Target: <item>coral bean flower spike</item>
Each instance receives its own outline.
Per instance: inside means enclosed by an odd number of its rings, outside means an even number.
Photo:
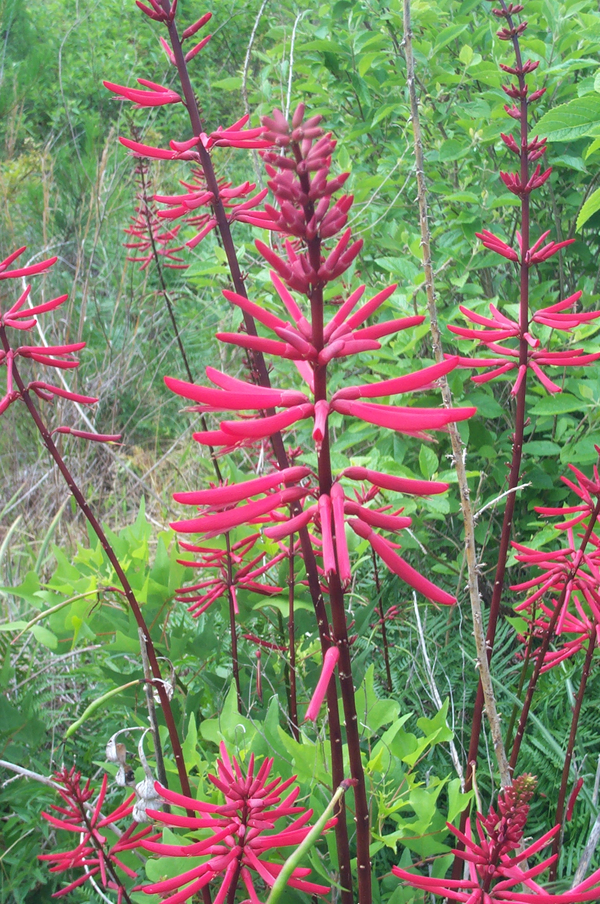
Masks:
[[[49,871],[60,873],[74,869],[84,870],[83,874],[52,896],[61,898],[97,875],[105,888],[118,890],[117,904],[121,904],[124,892],[123,885],[115,881],[120,871],[130,878],[137,878],[137,873],[123,863],[118,854],[139,847],[143,839],[155,839],[160,836],[151,834],[153,830],[149,825],[140,829],[135,821],[110,845],[104,832],[120,820],[131,815],[135,793],[104,817],[101,812],[107,789],[107,775],[104,776],[100,791],[95,803],[90,802],[96,792],[88,780],[82,787],[80,774],[73,766],[69,771],[65,768],[54,775],[55,782],[62,786],[58,790],[65,806],[51,806],[60,816],[43,812],[42,816],[56,829],[78,834],[78,845],[70,850],[38,855],[38,859],[53,863]]]
[[[190,832],[201,832],[204,837],[191,843],[167,844],[151,841],[144,845],[149,852],[173,858],[193,858],[193,865],[178,876],[144,886],[143,892],[165,896],[161,904],[183,904],[210,883],[219,883],[212,904],[219,904],[232,899],[237,885],[243,885],[250,904],[260,904],[259,893],[272,887],[282,867],[281,858],[269,854],[279,849],[299,846],[311,829],[309,822],[314,811],[295,805],[300,790],[297,786],[284,796],[297,777],[270,779],[274,760],[266,758],[257,770],[252,753],[245,771],[234,757],[231,761],[225,746],[221,743],[217,777],[209,774],[208,779],[224,796],[224,804],[215,804],[189,798],[156,785],[162,797],[170,804],[199,812],[197,817],[148,810],[149,816],[172,828],[182,828]],[[331,888],[307,881],[310,869],[298,866],[288,881],[289,886],[309,895],[326,895]],[[326,829],[336,824],[336,818],[327,822]],[[290,816],[292,821],[282,825]]]
[[[597,901],[599,894],[600,869],[566,893],[554,895],[548,892],[534,880],[556,860],[556,854],[534,865],[527,862],[552,841],[561,826],[556,826],[537,840],[525,847],[522,843],[529,807],[536,781],[531,775],[522,775],[500,793],[496,810],[491,806],[487,816],[477,812],[475,819],[475,837],[469,819],[464,833],[447,823],[449,829],[464,846],[464,850],[453,850],[454,854],[468,865],[468,878],[450,879],[422,876],[394,866],[391,871],[408,886],[449,900],[477,904],[579,904],[588,901]]]

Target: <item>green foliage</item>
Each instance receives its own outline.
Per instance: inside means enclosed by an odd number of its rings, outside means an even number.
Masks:
[[[0,106],[5,126],[0,158],[1,256],[21,244],[59,254],[63,267],[46,280],[45,295],[71,292],[69,320],[47,327],[51,341],[84,337],[89,350],[72,388],[101,394],[96,428],[126,432],[113,473],[103,452],[82,452],[71,439],[65,446],[114,529],[107,533],[144,612],[166,676],[177,674],[174,708],[196,794],[202,794],[221,739],[238,755],[274,756],[276,771],[298,774],[303,799],[322,811],[331,789],[329,754],[320,737],[303,730],[296,741],[285,721],[285,661],[275,651],[262,656],[263,700],[256,695],[255,647],[240,638],[241,684],[247,711],[240,716],[231,675],[227,607],[221,602],[195,621],[174,602],[175,591],[189,580],[170,531],[162,530],[174,478],[170,455],[181,425],[159,377],[183,374],[155,272],[140,273],[126,260],[121,238],[134,206],[133,166],[114,139],[139,128],[144,140],[162,146],[188,135],[173,110],[126,112],[100,85],[102,78],[130,85],[139,74],[166,83],[171,75],[150,27],[140,27],[135,5],[9,1],[3,6]],[[456,820],[465,803],[447,753],[453,739],[464,762],[477,675],[465,610],[463,528],[446,437],[421,445],[357,421],[349,426],[331,417],[333,466],[362,465],[407,477],[446,480],[450,494],[405,504],[414,526],[402,539],[405,558],[458,593],[461,609],[423,616],[424,641],[434,663],[431,676],[420,655],[413,612],[399,580],[385,573],[375,586],[368,546],[351,537],[362,589],[348,601],[358,635],[354,649],[363,759],[373,797],[373,859],[381,876],[394,864],[446,854],[451,849],[444,822]],[[0,468],[11,497],[0,501],[2,587],[0,737],[2,757],[45,775],[64,760],[93,773],[109,736],[120,728],[145,725],[138,633],[104,549],[46,487],[32,491],[28,526],[16,522],[14,504],[42,477],[30,431],[10,410],[0,440]],[[383,317],[401,316],[424,310],[424,293],[400,2],[339,1],[274,7],[260,18],[246,80],[250,107],[259,114],[287,104],[288,78],[292,75],[290,105],[304,99],[339,139],[338,167],[348,170],[366,248],[350,277],[373,286],[399,281]],[[461,322],[460,304],[486,316],[489,303],[502,303],[509,316],[518,299],[513,268],[476,244],[475,233],[487,227],[508,240],[518,227],[514,200],[496,174],[508,165],[499,133],[507,128],[498,66],[501,50],[487,12],[468,0],[436,0],[436,4],[413,3],[414,46],[419,79],[433,254],[441,326]],[[581,235],[566,253],[537,267],[531,291],[536,308],[581,289],[586,310],[600,298],[598,215],[600,17],[592,1],[556,2],[531,4],[536,25],[523,38],[524,52],[540,62],[547,90],[535,132],[549,138],[552,173],[547,200],[532,203],[534,240],[549,227],[555,240]],[[543,549],[556,535],[536,518],[535,505],[561,505],[568,492],[556,479],[569,462],[585,469],[598,460],[593,445],[600,442],[600,378],[592,367],[558,376],[563,392],[551,398],[534,385],[529,389],[525,460],[512,531],[515,539]],[[475,512],[482,597],[490,601],[515,407],[506,381],[474,387],[466,371],[456,370],[449,378],[456,404],[476,404],[479,416],[460,428],[469,443],[468,476]],[[38,814],[51,803],[49,788],[34,796],[20,778],[0,790],[2,814],[1,899],[26,904],[48,901],[56,886],[34,856],[52,842]],[[228,280],[222,248],[210,237],[194,254],[186,273],[163,272],[195,375],[215,359],[212,333],[221,326],[237,329],[237,318],[219,297]],[[543,794],[533,805],[530,832],[542,834],[552,819],[579,665],[564,664],[541,679],[533,723],[522,753],[522,770],[537,773]],[[234,1],[193,74],[210,128],[243,114],[240,94],[246,46],[260,5]],[[571,874],[595,815],[594,785],[600,729],[596,662],[577,740],[575,768],[586,782],[565,837],[561,873]],[[508,594],[494,654],[494,674],[502,717],[508,723],[521,667],[515,594]],[[307,703],[318,677],[321,661],[309,594],[298,584],[295,604],[301,708]],[[240,628],[276,643],[285,641],[289,606],[286,594],[256,599],[240,592]],[[386,340],[376,363],[382,377],[396,376],[433,362],[426,325]],[[252,296],[261,299],[270,292],[267,268],[258,269],[251,230],[235,224],[242,269],[253,272]],[[384,686],[376,611],[379,592],[385,609],[398,604],[400,614],[389,626],[393,689]],[[211,470],[195,449],[179,457],[180,478],[191,487]],[[336,860],[330,835],[310,857],[314,871],[329,883]],[[154,191],[176,191],[186,171],[157,165],[151,168]],[[221,175],[247,178],[247,160],[220,149],[215,155]],[[376,893],[389,904],[412,901],[411,893],[386,877]],[[598,326],[590,324],[572,331],[572,347],[596,350]],[[178,776],[162,723],[169,780],[175,788]],[[480,775],[478,788],[486,804],[493,794],[493,776]],[[526,579],[517,561],[509,559],[509,584]],[[439,393],[431,389],[420,395],[418,405],[438,405]],[[137,507],[144,483],[153,522]],[[353,377],[368,371],[374,358],[366,352]],[[441,709],[430,697],[431,678],[445,701]],[[228,479],[240,479],[242,463],[223,469]],[[278,383],[290,386],[296,378],[292,365]],[[146,875],[157,879],[160,867],[150,858]],[[443,875],[449,860],[442,855],[432,868]],[[162,861],[160,875],[181,865]],[[296,562],[297,582],[305,579],[302,562]],[[453,339],[444,332],[445,350],[454,351]],[[191,22],[197,10],[193,3],[183,13]]]

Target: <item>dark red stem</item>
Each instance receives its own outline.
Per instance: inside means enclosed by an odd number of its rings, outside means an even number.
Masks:
[[[297,742],[300,738],[298,719],[296,679],[295,621],[294,606],[295,587],[294,568],[294,533],[290,538],[288,593],[288,654],[289,676],[289,716],[292,733]]]
[[[552,883],[557,878],[558,860],[562,843],[564,809],[569,776],[583,700],[596,644],[597,626],[594,624],[591,630],[579,688],[572,717],[570,733],[566,752],[557,804],[555,823],[561,826],[553,841],[552,854],[556,856],[556,860],[550,865],[549,879]]]
[[[333,640],[339,651],[338,671],[341,689],[351,775],[356,782],[354,793],[357,847],[358,897],[360,904],[371,904],[372,896],[371,886],[370,837],[369,813],[360,747],[360,739],[344,601],[344,592],[337,573],[332,573],[328,579],[329,595],[333,632]],[[324,308],[322,283],[318,283],[311,288],[309,299],[311,311],[312,344],[317,354],[324,348]],[[327,428],[318,456],[319,495],[329,495],[333,484],[331,463],[329,433]],[[314,364],[314,397],[315,405],[320,401],[327,401],[327,365]],[[318,235],[307,241],[309,260],[313,271],[317,273],[321,265],[321,243]],[[305,221],[309,222],[314,212],[313,205],[310,200],[304,209]],[[300,178],[304,193],[308,198],[310,189],[308,177],[305,173]],[[301,159],[299,146],[294,145],[297,160]]]
[[[239,671],[239,663],[237,641],[237,632],[233,589],[233,571],[232,566],[230,534],[226,533],[227,563],[227,580],[228,596],[232,657],[232,666],[237,695],[238,712],[242,713],[243,704],[241,690]]]
[[[374,550],[372,550],[372,556],[374,572],[374,577],[377,593],[379,615],[381,622],[381,627],[383,647],[384,660],[386,672],[387,687],[390,694],[393,689],[387,637],[386,620],[383,605],[382,594],[378,571],[376,555]]]

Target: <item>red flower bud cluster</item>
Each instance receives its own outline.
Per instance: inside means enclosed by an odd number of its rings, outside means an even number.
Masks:
[[[221,758],[217,763],[218,775],[209,774],[208,779],[225,797],[225,804],[211,804],[175,793],[156,784],[156,789],[169,804],[199,812],[198,818],[148,810],[151,817],[172,828],[183,828],[190,832],[201,830],[211,832],[208,837],[190,844],[164,844],[153,840],[143,844],[147,851],[169,857],[208,858],[180,875],[144,886],[143,890],[148,894],[168,895],[164,904],[182,904],[212,882],[219,881],[220,887],[212,902],[219,904],[227,900],[228,892],[241,881],[252,904],[260,904],[256,884],[257,880],[268,889],[272,886],[282,867],[281,861],[267,858],[270,852],[287,847],[297,847],[311,830],[309,823],[314,811],[295,805],[300,790],[297,786],[284,796],[297,777],[269,779],[274,760],[266,758],[255,773],[254,754],[250,757],[245,771],[234,757],[231,761],[224,745],[220,744]],[[289,886],[311,895],[325,895],[330,888],[306,880],[311,869],[297,866],[288,881]],[[288,817],[295,817],[286,827],[277,829],[277,822]],[[336,819],[327,822],[326,829],[336,824]]]
[[[522,842],[529,809],[529,803],[537,781],[530,775],[522,775],[498,796],[497,812],[492,806],[487,816],[477,812],[475,819],[476,835],[474,839],[469,819],[464,833],[449,823],[448,828],[465,847],[453,852],[468,865],[468,878],[449,879],[417,875],[395,866],[391,871],[410,887],[454,901],[470,904],[494,904],[504,902],[513,904],[574,904],[597,900],[599,892],[600,869],[565,894],[552,895],[535,881],[557,858],[553,855],[532,866],[527,861],[549,844],[560,829],[559,824],[525,848]]]

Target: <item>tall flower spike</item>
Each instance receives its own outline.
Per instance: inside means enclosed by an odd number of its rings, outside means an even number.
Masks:
[[[222,742],[217,775],[208,775],[208,779],[225,797],[225,804],[214,804],[188,798],[157,785],[157,789],[166,801],[175,806],[198,812],[197,818],[158,811],[148,811],[153,818],[171,828],[183,828],[190,832],[201,830],[211,833],[204,840],[185,844],[165,844],[149,840],[144,846],[149,852],[176,858],[207,858],[199,865],[195,865],[176,877],[144,886],[142,890],[148,894],[168,895],[164,904],[182,904],[210,883],[220,883],[213,904],[233,899],[236,887],[244,887],[252,903],[259,904],[259,892],[256,885],[271,888],[282,867],[282,860],[272,858],[271,852],[288,847],[297,847],[311,830],[309,823],[314,811],[294,805],[300,790],[297,786],[284,796],[295,780],[295,775],[283,782],[280,778],[270,779],[274,760],[266,759],[257,770],[252,754],[245,771],[235,758],[230,760],[226,747]],[[288,881],[289,886],[310,895],[326,895],[330,888],[307,880],[310,869],[297,866]],[[286,827],[276,830],[276,822],[293,817]],[[331,819],[325,828],[333,826],[337,820]]]

